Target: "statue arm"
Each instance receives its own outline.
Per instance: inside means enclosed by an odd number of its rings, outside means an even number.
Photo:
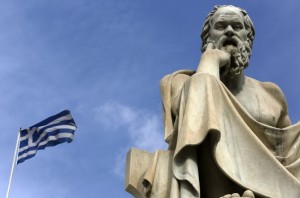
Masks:
[[[182,70],[173,73],[164,77],[160,82],[161,94],[163,102],[163,113],[164,119],[165,137],[165,141],[169,144],[173,136],[174,126],[176,123],[176,118],[178,111],[180,99],[180,94],[183,86],[185,82],[189,77],[195,73],[194,71],[186,70]],[[207,73],[212,75],[219,79],[220,79],[219,71],[220,67],[225,66],[230,60],[231,55],[227,52],[218,49],[214,49],[213,44],[209,43],[206,50],[202,55],[197,69],[196,73]]]
[[[174,130],[174,126],[177,112],[179,107],[179,103],[181,90],[184,83],[189,77],[195,73],[195,71],[189,70],[180,70],[168,75],[167,75],[161,79],[160,84],[161,95],[162,99],[163,111],[164,126],[165,140],[168,144],[172,138]]]
[[[286,101],[284,101],[284,106],[285,106],[282,111],[276,127],[280,128],[284,128],[290,126],[291,124],[291,123],[288,113]]]
[[[214,76],[218,79],[220,79],[220,68],[224,66],[229,63],[231,55],[228,52],[217,49],[214,49],[214,45],[213,43],[209,43],[207,46],[206,50],[202,55],[196,72],[198,73],[200,72],[204,73],[208,73]]]
[[[276,95],[280,104],[281,104],[282,110],[281,108],[281,113],[278,121],[276,127],[280,128],[284,128],[290,126],[291,124],[291,122],[288,113],[288,108],[286,100],[284,95],[281,89],[276,85],[275,86],[277,87],[276,92],[277,92]]]
[[[271,95],[271,97],[274,97],[280,105],[281,109],[281,113],[276,126],[278,128],[283,128],[287,127],[291,125],[291,122],[288,113],[288,108],[286,100],[284,95],[282,91],[276,84],[272,83],[268,83],[267,82],[266,87],[268,91]]]
[[[186,80],[190,78],[191,77],[185,74],[179,74],[173,77],[171,84],[171,108],[172,114],[175,118],[178,114],[178,111],[179,107],[180,99],[182,88]]]

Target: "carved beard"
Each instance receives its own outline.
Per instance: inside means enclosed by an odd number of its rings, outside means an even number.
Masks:
[[[233,78],[235,76],[240,74],[242,70],[246,68],[248,66],[249,60],[251,53],[251,49],[250,45],[248,41],[241,41],[238,37],[234,36],[229,38],[227,36],[223,35],[216,43],[209,38],[208,37],[207,43],[204,47],[204,51],[205,51],[208,43],[213,43],[215,48],[229,52],[231,55],[231,61],[225,66],[224,66],[220,69],[220,73],[221,77],[230,76],[228,77]]]
[[[251,48],[249,46],[248,42],[244,42],[241,44],[240,42],[239,47],[237,47],[231,44],[225,45],[220,49],[223,50],[224,50],[230,53],[231,55],[231,60],[229,64],[223,68],[228,71],[225,73],[221,71],[222,74],[224,75],[228,75],[231,77],[233,77],[240,74],[242,70],[248,66],[250,56],[251,52]]]

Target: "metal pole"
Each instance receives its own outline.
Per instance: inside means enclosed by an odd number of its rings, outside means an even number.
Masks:
[[[13,174],[16,162],[17,152],[18,154],[18,148],[19,144],[20,134],[21,129],[19,129],[17,140],[15,148],[15,150],[12,164],[10,176],[9,180],[8,187],[6,195],[6,198],[9,198],[9,195],[11,184]]]

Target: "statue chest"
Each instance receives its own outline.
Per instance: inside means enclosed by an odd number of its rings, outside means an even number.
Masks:
[[[276,99],[271,95],[267,93],[263,90],[257,89],[251,89],[243,91],[235,96],[236,98],[249,114],[257,121],[267,125],[276,127],[277,124],[281,114],[282,108],[281,106]]]

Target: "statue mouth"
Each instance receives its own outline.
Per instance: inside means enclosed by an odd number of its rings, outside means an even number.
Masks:
[[[231,39],[227,39],[223,42],[222,47],[228,46],[232,46],[237,47],[237,42]]]

